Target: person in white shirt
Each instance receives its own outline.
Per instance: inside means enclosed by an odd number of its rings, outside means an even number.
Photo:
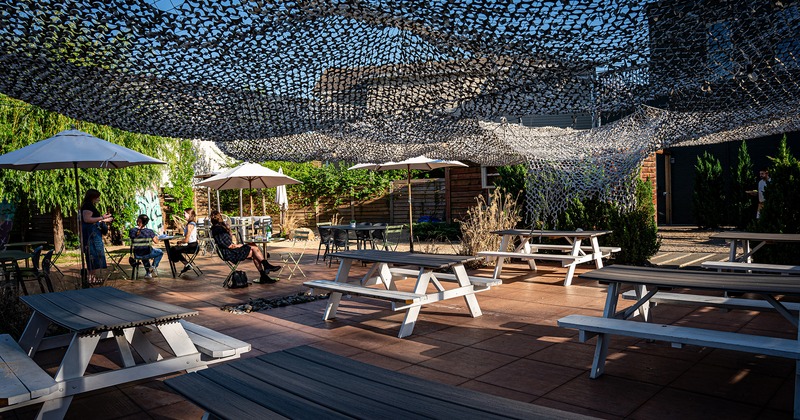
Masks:
[[[185,256],[185,254],[194,254],[198,246],[197,240],[198,234],[197,235],[196,214],[193,208],[188,208],[184,210],[184,216],[187,222],[186,226],[184,228],[184,237],[178,242],[178,246],[171,247],[169,254],[169,260],[175,262],[182,261],[185,265],[180,273],[181,275],[192,269]]]
[[[771,180],[769,176],[769,172],[766,168],[758,172],[760,179],[757,186],[757,190],[747,192],[752,195],[757,195],[758,199],[758,204],[756,216],[756,219],[760,219],[759,218],[764,205],[765,199],[764,191],[767,185]]]

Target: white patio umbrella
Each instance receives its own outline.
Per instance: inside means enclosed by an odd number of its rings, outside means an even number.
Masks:
[[[208,179],[198,183],[199,186],[207,186],[217,190],[238,189],[246,188],[251,189],[271,188],[283,185],[298,184],[302,182],[255,163],[243,163],[238,166]],[[252,205],[251,207],[251,218],[252,216]]]
[[[281,213],[280,218],[281,225],[284,223],[285,212],[288,210],[288,198],[286,189],[285,185],[281,185],[276,187],[276,196],[275,201],[278,205]],[[278,173],[283,175],[282,167],[279,167]]]
[[[447,167],[467,167],[467,165],[458,161],[450,161],[426,158],[425,155],[396,162],[392,161],[379,164],[368,163],[353,165],[349,170],[361,169],[382,170],[398,170],[407,169],[407,183],[409,214],[409,228],[410,234],[409,239],[410,251],[413,252],[413,222],[411,192],[411,170],[429,170]]]
[[[72,129],[60,132],[54,136],[0,156],[0,168],[28,171],[55,169],[74,169],[74,174],[76,198],[78,205],[78,224],[80,227],[80,204],[81,200],[78,173],[78,168],[122,168],[130,166],[150,164],[167,164],[165,162],[101,139],[79,130]],[[81,257],[81,277],[85,280],[85,260],[83,250],[83,238],[81,237],[80,253]]]

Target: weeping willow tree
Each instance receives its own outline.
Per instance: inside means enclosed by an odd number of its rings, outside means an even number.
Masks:
[[[180,176],[191,170],[194,162],[194,153],[181,153],[186,146],[180,140],[132,133],[95,124],[78,121],[5,96],[0,95],[0,153],[4,154],[52,136],[59,132],[73,127],[108,141],[165,161],[169,165],[145,165],[113,170],[103,169],[82,169],[78,171],[82,192],[91,187],[102,192],[101,209],[114,213],[117,227],[135,219],[137,193],[158,186],[163,170],[169,170],[173,188],[191,189],[191,177]],[[75,186],[71,170],[60,169],[29,172],[13,170],[0,170],[0,196],[14,203],[21,220],[27,219],[20,212],[52,213],[54,244],[58,249],[63,239],[63,217],[74,215],[79,205],[75,201]]]

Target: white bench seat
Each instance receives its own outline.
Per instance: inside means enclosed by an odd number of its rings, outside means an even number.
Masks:
[[[539,250],[554,250],[568,252],[572,251],[572,245],[546,244],[530,244],[531,250],[535,252]],[[605,247],[601,246],[599,249],[601,253],[605,255],[609,255],[612,253],[621,252],[621,247]],[[593,248],[590,246],[581,246],[580,249],[587,253],[593,252]]]
[[[576,256],[560,254],[547,254],[515,252],[487,251],[480,251],[477,256],[490,257],[512,258],[527,259],[549,260],[561,262],[563,267],[571,265],[591,261],[592,259],[591,255],[580,256]]]
[[[650,300],[650,302],[659,303],[700,305],[731,309],[754,310],[758,311],[775,309],[770,303],[764,300],[756,299],[732,298],[725,297],[675,293],[663,292],[657,292]],[[792,312],[796,312],[800,311],[800,303],[790,302],[781,302],[785,308]],[[636,292],[631,290],[623,293],[622,295],[624,299],[637,300]]]
[[[48,395],[58,390],[58,385],[55,380],[29,357],[9,334],[1,334],[0,339],[0,407],[5,407],[28,401],[36,398]]]
[[[250,344],[219,332],[213,330],[187,321],[182,319],[180,322],[192,341],[200,352],[215,359],[239,357],[240,354],[247,352],[251,350]]]
[[[785,274],[800,274],[800,266],[792,265],[783,265],[754,263],[738,262],[720,261],[706,261],[701,264],[702,268],[722,270],[743,271],[750,271]]]
[[[487,289],[493,286],[498,286],[502,284],[502,280],[485,277],[475,276],[468,276],[470,283],[481,288],[477,290]],[[392,274],[407,277],[415,278],[419,275],[419,271],[417,270],[406,269],[397,267],[393,267],[389,269]],[[453,281],[455,281],[457,277],[453,274],[447,273],[434,272],[433,275],[438,279]]]
[[[344,283],[326,280],[314,280],[304,282],[304,285],[311,288],[326,290],[345,294],[361,296],[401,303],[408,305],[419,304],[426,300],[427,295],[401,291],[380,289],[363,286],[359,284],[348,283]]]
[[[686,344],[724,349],[794,359],[800,359],[800,343],[796,340],[752,335],[679,326],[649,323],[583,315],[570,315],[558,320],[558,326],[565,328],[579,329],[579,340],[583,342],[598,334],[607,334],[628,336],[646,339],[664,341],[676,344]]]

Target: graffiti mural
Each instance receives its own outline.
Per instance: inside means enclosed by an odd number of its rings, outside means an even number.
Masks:
[[[150,220],[147,227],[156,232],[162,232],[164,227],[163,222],[163,216],[159,200],[157,190],[151,189],[139,194],[138,193],[136,198],[139,211],[139,214],[144,214],[148,216]]]

